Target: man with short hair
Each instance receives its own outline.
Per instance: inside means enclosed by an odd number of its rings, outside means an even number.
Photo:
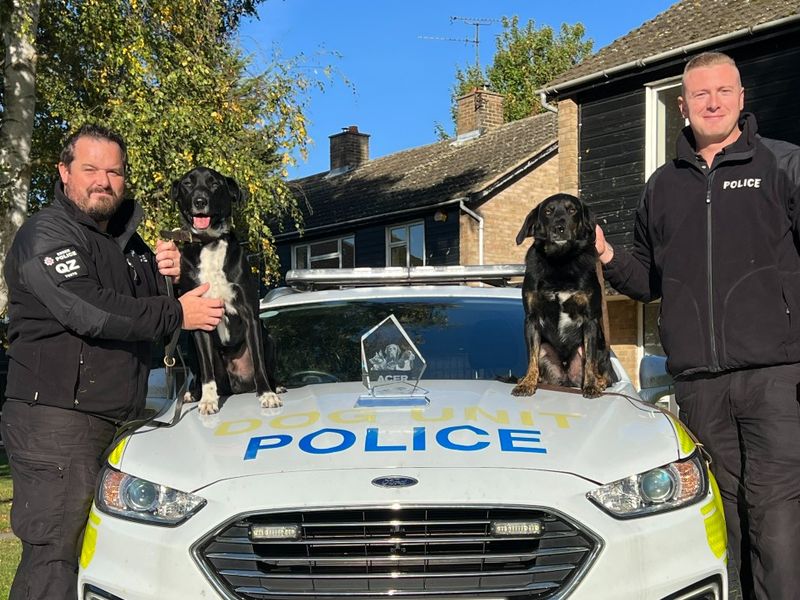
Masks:
[[[1,425],[15,489],[11,515],[12,529],[22,542],[22,557],[10,593],[10,600],[74,600],[77,596],[77,574],[79,547],[103,456],[120,423],[140,415],[144,407],[150,363],[151,344],[181,328],[212,330],[223,314],[223,301],[202,296],[208,289],[207,283],[175,299],[159,294],[165,276],[177,279],[180,273],[180,255],[174,243],[159,241],[155,256],[136,232],[143,210],[124,194],[127,160],[126,144],[118,134],[97,125],[85,125],[68,139],[61,153],[54,202],[28,219],[16,235],[6,260],[4,274],[9,290],[9,368]]]
[[[663,165],[649,178],[636,216],[633,252],[609,244],[598,227],[597,249],[607,280],[619,291],[644,303],[661,297],[660,331],[669,370],[676,378],[676,397],[682,418],[713,457],[712,467],[723,497],[731,558],[740,569],[745,597],[774,600],[796,598],[800,589],[800,462],[800,406],[798,400],[800,368],[800,148],[789,143],[759,137],[754,115],[742,112],[745,94],[735,62],[722,53],[704,53],[690,60],[685,67],[680,108],[689,125],[678,139],[677,158]]]

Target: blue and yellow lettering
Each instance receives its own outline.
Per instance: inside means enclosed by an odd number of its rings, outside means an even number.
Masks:
[[[540,447],[535,447],[520,445],[523,444],[541,444],[541,430],[498,429],[498,433],[501,449],[502,451],[511,452],[547,453],[547,449]]]
[[[456,443],[450,440],[450,436],[453,432],[467,430],[479,435],[488,435],[487,431],[468,425],[444,428],[437,432],[436,437],[437,443],[444,448],[453,450],[466,451],[474,451],[483,449],[491,444],[486,441],[478,441],[471,445],[461,444]]]
[[[279,416],[271,420],[269,424],[273,429],[295,429],[310,426],[318,421],[320,417],[320,413],[316,411],[312,411],[307,413],[297,413]]]
[[[478,406],[473,407],[467,407],[465,410],[465,416],[467,421],[478,421],[480,415],[496,423],[505,424],[509,424],[509,416],[507,411],[500,409],[494,414],[490,413]]]
[[[365,447],[365,452],[388,451],[404,451],[408,449],[405,445],[387,446],[379,446],[379,428],[367,428],[366,432]]]
[[[252,431],[258,428],[262,422],[260,419],[242,419],[244,420],[225,421],[220,424],[214,432],[214,436],[219,436],[236,435]]]
[[[303,451],[312,454],[325,454],[343,451],[353,446],[356,440],[355,434],[349,431],[340,429],[325,428],[308,434],[299,440],[298,446]],[[312,443],[316,437],[320,436],[327,434],[342,436],[341,442],[336,445],[324,448],[315,448]]]
[[[244,460],[250,460],[254,459],[259,451],[265,449],[279,448],[288,445],[292,440],[292,436],[283,434],[278,435],[252,437],[249,442],[244,456]]]
[[[411,416],[413,420],[423,422],[435,422],[453,420],[454,412],[452,408],[443,408],[441,417],[428,417],[423,409],[416,408],[411,411]]]
[[[413,427],[413,445],[412,447],[414,451],[426,451],[425,427]]]

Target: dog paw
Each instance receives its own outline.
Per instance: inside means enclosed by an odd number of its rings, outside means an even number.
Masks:
[[[588,398],[596,398],[602,395],[604,387],[597,385],[587,385],[582,388],[582,393],[583,397]]]
[[[275,390],[276,393],[278,394],[282,394],[287,392],[288,391],[286,387],[282,386],[277,386]]]
[[[183,402],[185,403],[189,403],[196,402],[196,400],[189,391],[188,391],[184,393],[183,398]]]
[[[262,408],[272,408],[279,407],[283,405],[283,403],[279,396],[273,392],[268,392],[259,396],[260,404]]]
[[[202,399],[199,404],[198,410],[201,415],[211,415],[216,413],[219,411],[218,400],[212,400]]]
[[[512,395],[517,396],[529,396],[533,395],[536,391],[537,387],[536,385],[528,382],[522,381],[515,386],[512,391]]]

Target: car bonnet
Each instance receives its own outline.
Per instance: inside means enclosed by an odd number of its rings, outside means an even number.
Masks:
[[[386,406],[386,402],[364,402],[365,388],[356,383],[318,384],[295,389],[282,394],[283,407],[263,410],[253,394],[234,395],[223,402],[219,414],[200,416],[195,404],[187,405],[180,421],[172,427],[146,428],[123,440],[109,461],[125,472],[185,491],[195,491],[222,479],[286,472],[316,472],[329,470],[426,468],[543,470],[569,473],[602,484],[674,461],[686,452],[680,445],[681,430],[674,420],[656,409],[635,399],[629,383],[617,384],[596,400],[583,398],[578,391],[538,390],[534,396],[522,398],[511,396],[512,385],[490,381],[425,381],[427,402],[418,406]]]

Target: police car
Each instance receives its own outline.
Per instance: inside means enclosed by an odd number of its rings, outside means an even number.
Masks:
[[[542,387],[532,397],[512,397],[513,383],[527,367],[520,288],[500,285],[523,273],[520,266],[329,270],[290,272],[292,287],[275,290],[262,301],[261,316],[277,350],[277,379],[285,387],[280,408],[262,409],[253,393],[226,398],[216,415],[199,415],[196,404],[165,404],[159,416],[120,440],[102,473],[83,543],[79,589],[82,600],[195,599],[199,598],[296,600],[405,598],[413,600],[674,599],[727,599],[726,536],[720,497],[701,449],[676,418],[642,399],[614,357],[615,381],[600,398],[586,399],[575,389]]]

